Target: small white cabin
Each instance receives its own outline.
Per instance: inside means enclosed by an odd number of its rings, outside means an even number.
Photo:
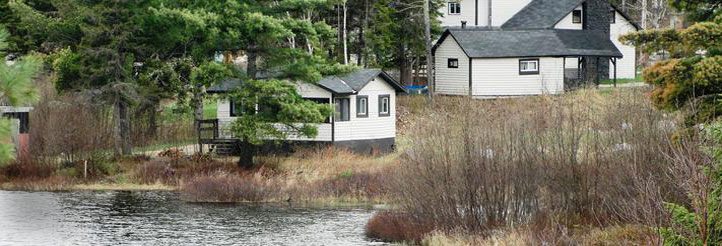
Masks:
[[[304,98],[320,103],[330,103],[334,109],[334,115],[324,123],[317,124],[318,133],[316,137],[310,138],[289,136],[288,143],[295,145],[332,145],[347,148],[358,153],[378,153],[391,152],[395,146],[396,128],[396,94],[405,91],[397,82],[386,73],[379,69],[362,69],[345,75],[324,77],[317,84],[303,83],[296,84],[297,91]],[[235,138],[228,130],[228,126],[236,119],[233,104],[227,100],[219,100],[217,112],[218,138],[226,140]],[[207,89],[208,93],[224,93],[229,91],[235,86],[227,82]],[[238,79],[236,84],[241,84]]]
[[[589,30],[563,30],[557,29],[507,30],[475,28],[446,29],[433,49],[435,64],[435,92],[444,95],[463,95],[478,98],[506,97],[563,93],[567,88],[566,83],[577,77],[569,78],[566,73],[567,63],[572,62],[574,67],[580,66],[580,60],[586,57],[596,57],[599,61],[614,60],[624,57],[604,32]]]

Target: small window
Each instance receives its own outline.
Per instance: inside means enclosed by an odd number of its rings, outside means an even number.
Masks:
[[[368,96],[357,96],[356,107],[357,117],[359,118],[363,118],[368,117]]]
[[[611,10],[610,13],[610,24],[612,24],[616,23],[616,12],[615,10]]]
[[[390,99],[390,95],[380,95],[379,98],[379,116],[382,117],[390,116],[390,106],[391,108]]]
[[[448,68],[457,68],[459,67],[459,63],[458,59],[454,58],[449,58],[448,61]]]
[[[521,59],[519,63],[519,74],[522,75],[530,75],[539,74],[539,59]]]
[[[582,23],[582,11],[580,10],[573,10],[572,14],[573,19],[573,23],[578,24],[578,23]]]
[[[238,117],[242,115],[243,109],[242,104],[233,100],[231,100],[230,103],[230,116],[233,117]]]
[[[347,98],[337,98],[334,100],[335,104],[334,121],[338,122],[345,121],[349,121],[350,119],[350,115],[349,110],[350,106],[349,104],[350,100]]]
[[[458,2],[449,2],[448,5],[449,10],[449,14],[454,14],[452,15],[460,14],[461,12],[460,7],[460,3]]]

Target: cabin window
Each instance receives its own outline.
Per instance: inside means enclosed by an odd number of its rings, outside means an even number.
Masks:
[[[349,103],[351,101],[347,98],[337,98],[334,100],[335,108],[334,121],[338,122],[343,121],[349,121],[350,119],[350,113],[349,111],[350,107]]]
[[[356,105],[356,110],[358,119],[359,118],[363,118],[368,117],[368,96],[357,96]]]
[[[610,24],[612,24],[616,23],[616,12],[614,9],[610,11]]]
[[[19,132],[17,133],[24,134],[29,133],[29,112],[10,112],[6,113],[3,113],[2,116],[6,118],[14,119],[18,119],[19,121]]]
[[[330,103],[330,98],[304,98],[305,100],[310,101],[311,101],[318,104],[329,105]],[[330,122],[331,117],[330,116],[326,118],[326,120],[322,123],[330,123],[331,121]]]
[[[457,58],[449,58],[448,61],[448,68],[458,68],[459,66],[459,62]]]
[[[449,10],[449,14],[454,14],[454,15],[462,13],[461,12],[460,7],[460,3],[458,2],[449,2],[448,5]]]
[[[238,117],[242,115],[243,109],[242,105],[241,103],[234,100],[231,100],[230,103],[230,116],[233,117]]]
[[[573,15],[572,18],[573,23],[578,24],[578,23],[582,23],[582,11],[580,10],[573,10],[572,15]]]
[[[391,108],[390,99],[390,95],[379,95],[379,116],[382,117],[390,116],[390,106]]]
[[[521,59],[519,62],[519,74],[522,75],[530,75],[539,74],[539,59]]]

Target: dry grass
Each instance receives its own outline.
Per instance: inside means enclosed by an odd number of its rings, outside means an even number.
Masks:
[[[254,170],[223,170],[219,172],[210,174],[194,173],[202,178],[191,179],[183,184],[181,189],[188,200],[204,202],[259,201],[285,201],[301,203],[339,204],[350,203],[374,203],[386,201],[390,190],[388,184],[396,159],[393,155],[389,156],[375,157],[357,155],[347,151],[330,148],[303,150],[289,157],[268,156],[260,158],[260,165]]]
[[[498,237],[497,232],[528,225],[535,240],[557,244],[573,242],[571,228],[578,226],[604,227],[620,223],[661,223],[664,213],[659,206],[646,206],[662,200],[674,200],[680,196],[680,192],[661,170],[666,170],[671,162],[663,155],[670,152],[669,140],[675,132],[676,117],[654,109],[648,101],[644,90],[630,89],[608,91],[584,90],[564,95],[491,100],[472,100],[462,97],[438,97],[427,107],[420,106],[419,99],[401,99],[407,104],[409,126],[404,135],[409,138],[409,144],[401,161],[398,179],[394,179],[395,197],[401,211],[412,215],[411,220],[432,222],[434,230],[487,237]]]

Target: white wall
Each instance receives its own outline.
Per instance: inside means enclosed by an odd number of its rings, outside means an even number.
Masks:
[[[230,104],[228,100],[219,100],[217,108],[217,118],[219,121],[219,134],[221,138],[233,138],[233,135],[230,131],[230,125],[237,117],[230,117]],[[329,98],[329,104],[332,105],[330,101],[331,93],[315,85],[304,83],[296,84],[296,89],[301,96],[305,98]],[[315,138],[311,139],[303,137],[293,136],[289,136],[289,140],[321,141],[331,141],[331,124],[316,124],[318,132],[318,134]]]
[[[615,23],[611,24],[610,35],[611,40],[622,53],[624,57],[617,61],[617,78],[636,78],[636,51],[635,47],[622,44],[618,38],[625,34],[636,31],[635,27],[618,12],[615,15]],[[610,61],[610,78],[613,78],[614,68]]]
[[[437,11],[443,15],[439,19],[441,22],[441,26],[461,26],[461,21],[466,21],[468,26],[474,26],[476,19],[476,0],[458,0],[459,3],[461,3],[461,14],[449,14],[448,2],[458,2],[454,0],[446,0],[441,8]],[[488,0],[478,0],[478,4],[479,17],[478,21],[480,26],[486,26],[487,17],[486,13],[488,12],[487,3]]]
[[[540,74],[536,75],[519,75],[519,58],[472,59],[472,73],[473,79],[472,83],[473,95],[477,97],[516,96],[546,94],[557,94],[563,92],[563,58],[548,58],[544,57],[540,59]]]
[[[460,26],[462,21],[467,21],[468,25],[474,25],[475,5],[475,0],[459,0],[461,7],[461,14],[451,14],[449,11],[449,2],[458,2],[453,0],[451,1],[444,1],[444,3],[438,11],[441,13],[441,17],[439,17],[441,22],[441,26]]]
[[[396,136],[396,100],[395,89],[388,84],[381,77],[376,77],[373,81],[369,82],[357,95],[368,95],[368,117],[364,118],[358,118],[356,114],[356,95],[349,96],[350,102],[350,121],[340,122],[335,122],[335,141],[360,140],[392,138]],[[379,117],[379,95],[390,95],[390,115],[385,117]]]
[[[577,30],[581,30],[584,28],[583,27],[582,23],[573,23],[573,11],[570,11],[563,19],[556,24],[554,28],[557,29],[566,29]],[[583,10],[582,6],[580,5],[575,8],[575,10]],[[584,16],[583,12],[581,16]],[[582,18],[582,22],[584,21]]]
[[[440,94],[453,95],[469,95],[469,59],[455,40],[450,34],[444,41],[444,42],[437,47],[435,57],[435,91]],[[457,58],[459,61],[459,68],[448,68],[448,58]]]
[[[529,4],[533,0],[492,0],[492,26],[500,26],[506,22],[518,12]]]

